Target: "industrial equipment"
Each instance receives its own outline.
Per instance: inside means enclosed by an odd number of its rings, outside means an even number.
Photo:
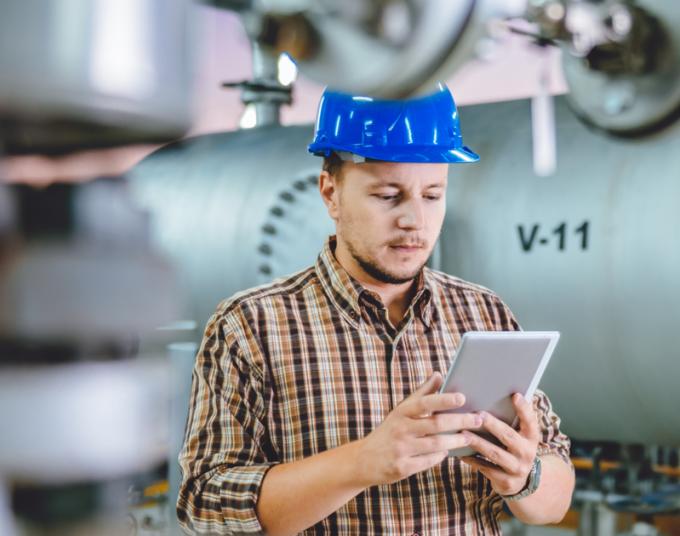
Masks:
[[[172,269],[148,242],[148,217],[132,200],[122,177],[98,177],[106,172],[105,161],[86,183],[54,183],[43,189],[30,184],[0,185],[0,431],[0,533],[9,536],[37,534],[120,534],[126,532],[130,482],[135,477],[167,468],[169,411],[173,395],[172,370],[164,355],[153,355],[154,331],[179,317],[179,300]],[[89,148],[174,139],[187,129],[189,118],[190,20],[187,0],[147,0],[43,2],[36,0],[7,0],[0,6],[0,157],[29,154],[65,155]]]

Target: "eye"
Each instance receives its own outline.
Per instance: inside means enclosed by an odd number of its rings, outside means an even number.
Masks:
[[[373,194],[373,196],[381,200],[386,201],[393,201],[397,199],[399,195],[393,194],[394,195],[382,194]]]
[[[442,195],[440,194],[427,194],[423,197],[426,199],[432,201],[436,201],[440,199],[441,199]]]

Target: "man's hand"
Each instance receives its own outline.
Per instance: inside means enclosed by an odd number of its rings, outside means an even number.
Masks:
[[[461,458],[464,462],[472,466],[489,479],[494,490],[501,495],[513,495],[522,490],[525,486],[536,455],[539,438],[539,428],[536,413],[530,403],[524,399],[521,394],[517,393],[511,398],[519,419],[520,425],[519,432],[488,413],[482,413],[484,429],[492,434],[506,446],[507,450],[495,445],[472,432],[462,432],[468,438],[470,447],[496,465],[488,464],[481,460],[471,457]]]
[[[442,382],[442,375],[436,372],[413,393],[396,407],[374,431],[360,441],[359,477],[366,487],[396,482],[440,463],[448,456],[448,450],[466,446],[471,439],[459,431],[481,426],[482,418],[475,414],[436,414],[434,413],[458,408],[464,404],[466,398],[460,393],[436,393]]]

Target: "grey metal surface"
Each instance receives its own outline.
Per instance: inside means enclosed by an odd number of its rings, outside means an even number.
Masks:
[[[476,54],[476,48],[486,33],[486,26],[490,19],[521,16],[526,9],[526,0],[398,0],[385,1],[346,0],[342,2],[310,0],[281,0],[262,2],[207,0],[216,6],[239,11],[249,34],[264,45],[279,51],[289,51],[296,59],[304,75],[339,90],[387,97],[404,96],[419,90],[426,91]]]
[[[0,428],[3,432],[3,440],[0,444],[0,473],[5,478],[27,482],[55,484],[103,479],[114,479],[148,469],[166,459],[168,434],[167,412],[170,398],[169,365],[154,357],[95,363],[74,363],[31,366],[3,367],[0,376]]]
[[[562,57],[565,76],[570,89],[569,98],[573,109],[588,122],[610,132],[621,134],[638,134],[653,130],[667,123],[670,117],[677,118],[680,105],[680,35],[677,31],[680,20],[680,13],[676,0],[637,0],[634,4],[636,8],[630,10],[632,19],[630,35],[620,35],[620,42],[602,46],[603,52],[598,55],[596,46],[589,54],[572,54],[566,49]],[[593,3],[601,11],[604,20],[612,18],[612,5]]]
[[[192,371],[198,346],[196,342],[176,342],[168,345],[167,354],[170,365],[172,398],[170,406],[170,413],[168,473],[168,502],[165,509],[167,517],[167,535],[181,535],[182,531],[178,523],[175,506],[177,502],[181,478],[181,473],[178,461],[178,456],[183,444],[190,399]],[[185,336],[189,335],[188,331]]]
[[[522,101],[462,108],[461,115],[466,143],[479,150],[483,160],[477,165],[450,167],[447,216],[440,241],[442,270],[495,289],[509,304],[525,329],[562,331],[562,339],[540,386],[549,393],[568,433],[578,438],[680,445],[680,390],[676,389],[680,370],[675,332],[680,316],[679,288],[680,250],[673,231],[680,226],[680,153],[678,149],[680,127],[637,143],[605,138],[586,129],[569,111],[563,99],[556,100],[558,172],[552,178],[535,178],[532,169],[529,101]],[[176,264],[190,297],[192,315],[202,326],[221,298],[312,263],[332,225],[314,187],[295,188],[317,174],[321,163],[304,152],[312,131],[306,127],[278,127],[200,137],[162,149],[141,163],[131,175],[137,195],[154,214],[154,234]]]
[[[466,142],[479,149],[482,159],[478,166],[451,167],[448,197],[448,212],[441,241],[444,270],[493,288],[508,302],[525,329],[555,329],[563,332],[561,341],[541,385],[550,395],[563,419],[564,429],[577,438],[677,445],[680,441],[680,390],[676,387],[680,372],[676,335],[680,312],[678,277],[680,273],[680,252],[675,231],[680,224],[680,167],[679,156],[680,127],[644,141],[626,142],[613,140],[587,130],[568,111],[563,99],[556,102],[558,172],[551,178],[536,178],[531,171],[529,104],[523,101],[466,108],[461,114]]]
[[[3,0],[0,10],[0,108],[1,139],[7,152],[61,152],[95,146],[105,146],[140,141],[174,139],[185,131],[189,123],[191,0],[74,0],[55,2],[39,0]]]
[[[316,183],[321,160],[306,153],[306,145],[312,137],[312,127],[283,127],[273,126],[238,132],[201,136],[167,146],[141,162],[130,174],[133,193],[142,205],[150,210],[152,230],[157,242],[175,264],[178,277],[188,299],[186,317],[198,321],[200,332],[220,300],[238,291],[306,267],[314,262],[326,236],[334,229],[319,195]]]
[[[0,210],[5,199],[12,219],[0,217],[0,269],[0,336],[34,341],[50,339],[80,341],[127,340],[134,334],[147,332],[178,317],[178,300],[174,290],[174,274],[169,264],[148,246],[148,215],[132,203],[123,178],[108,178],[81,184],[55,184],[42,190],[19,184],[0,189]]]

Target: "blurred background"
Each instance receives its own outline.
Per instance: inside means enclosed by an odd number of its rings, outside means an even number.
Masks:
[[[450,166],[447,218],[430,266],[495,289],[512,308],[524,329],[558,329],[563,338],[542,382],[573,441],[572,453],[578,479],[571,512],[559,527],[529,529],[505,515],[504,528],[507,534],[680,534],[680,361],[674,332],[680,318],[680,251],[674,231],[680,226],[680,164],[678,153],[680,98],[680,8],[671,0],[269,0],[213,0],[200,3],[186,0],[4,0],[0,6],[0,452],[0,534],[179,534],[174,514],[179,475],[176,460],[184,429],[193,361],[205,322],[222,298],[312,264],[332,226],[316,190],[320,161],[306,152],[323,86],[379,97],[402,98],[427,92],[438,79],[447,82],[459,106],[465,142],[483,157],[475,166]]]

